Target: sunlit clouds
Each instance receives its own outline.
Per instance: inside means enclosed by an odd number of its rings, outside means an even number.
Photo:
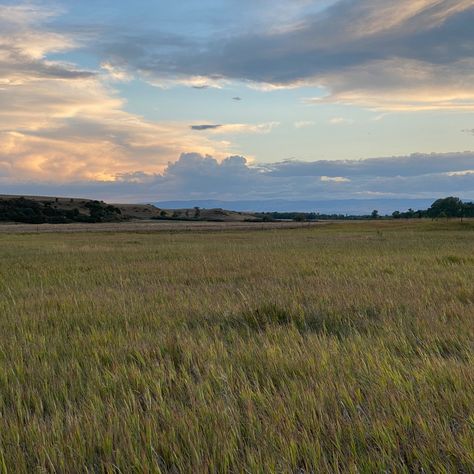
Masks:
[[[109,79],[126,80],[125,73],[103,63],[102,68],[106,72],[83,70],[65,61],[53,61],[45,59],[48,53],[69,51],[77,47],[76,41],[66,35],[53,33],[42,27],[42,22],[54,16],[53,13],[31,7],[0,7],[0,18],[2,33],[0,40],[0,179],[55,181],[60,180],[114,180],[118,174],[135,171],[158,172],[183,152],[189,150],[221,156],[229,152],[229,143],[217,140],[210,141],[205,136],[193,134],[182,123],[156,123],[123,111],[124,101],[110,86]],[[244,129],[245,125],[235,125],[235,130]]]
[[[0,183],[4,186],[69,186],[73,189],[126,190],[129,201],[153,196],[178,198],[180,194],[219,197],[246,193],[251,197],[318,195],[369,196],[381,193],[431,196],[440,189],[468,192],[474,188],[472,153],[462,154],[463,166],[452,167],[461,159],[458,153],[473,149],[474,73],[474,0],[307,0],[213,1],[151,2],[140,0],[129,4],[109,0],[10,2],[0,0]],[[390,155],[390,178],[385,177],[384,158],[374,163],[365,159]],[[424,170],[412,176],[403,176],[411,166],[417,169],[422,161]],[[360,172],[369,161],[372,169],[369,177]],[[424,160],[406,159],[419,151]]]

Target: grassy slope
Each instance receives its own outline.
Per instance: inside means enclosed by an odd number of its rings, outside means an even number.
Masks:
[[[167,218],[176,217],[182,219],[193,219],[196,213],[196,209],[161,209],[149,204],[127,204],[113,203],[112,205],[120,209],[123,217],[133,219],[150,219],[163,217],[162,210]],[[69,210],[78,209],[81,214],[89,215],[90,211],[85,205],[93,201],[89,199],[39,196],[24,196],[26,199],[43,203],[48,203],[55,209]],[[251,219],[255,219],[255,215],[250,213],[238,212],[221,209],[200,209],[198,219],[201,220],[242,221]],[[5,195],[0,195],[0,201],[5,200],[22,197],[23,196]]]
[[[78,209],[81,214],[90,215],[90,210],[85,206],[93,201],[89,199],[77,198],[53,197],[41,196],[28,196],[0,195],[0,201],[15,198],[23,197],[28,200],[43,203],[47,203],[54,209],[69,210]],[[154,206],[145,204],[112,204],[120,209],[124,217],[135,219],[151,218],[160,216],[160,210]]]
[[[472,224],[442,223],[363,223],[307,229],[241,233],[0,235],[0,472],[55,472],[340,472],[471,472],[474,465],[474,265]]]

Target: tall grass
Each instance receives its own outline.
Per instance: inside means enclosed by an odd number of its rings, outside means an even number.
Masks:
[[[257,232],[146,234],[74,234],[0,235],[0,473],[58,472],[186,473],[217,472],[341,472],[474,472],[474,231],[471,223],[399,223],[330,225],[319,228]]]

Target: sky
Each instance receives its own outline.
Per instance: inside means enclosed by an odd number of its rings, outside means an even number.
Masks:
[[[218,199],[222,200],[412,198],[434,198],[451,195],[474,200],[474,0],[112,0],[70,0],[0,1],[0,193],[88,196],[116,202],[150,202],[164,200]]]

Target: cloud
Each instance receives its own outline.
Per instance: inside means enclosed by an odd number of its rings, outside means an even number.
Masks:
[[[324,182],[343,183],[347,183],[351,181],[349,178],[341,177],[337,177],[321,176],[320,180]]]
[[[451,177],[459,176],[464,177],[462,176],[467,176],[474,175],[474,170],[464,170],[462,171],[458,171],[448,172],[447,175]]]
[[[215,134],[226,134],[230,135],[237,134],[267,134],[280,125],[279,122],[263,122],[265,123],[251,124],[244,124],[240,123],[228,124],[198,124],[189,126],[191,129],[197,131],[208,131]]]
[[[203,124],[201,125],[193,125],[190,127],[192,130],[201,131],[217,129],[223,126],[220,124]]]
[[[323,88],[327,92],[323,101],[355,105],[378,110],[408,111],[425,110],[474,110],[474,29],[474,5],[472,0],[400,0],[395,3],[391,0],[338,0],[327,9],[315,8],[319,2],[280,2],[288,7],[292,3],[293,13],[288,21],[279,21],[273,16],[259,28],[253,28],[196,41],[189,40],[185,46],[176,45],[172,50],[158,42],[147,47],[141,54],[128,54],[120,36],[114,50],[121,62],[155,80],[183,81],[193,77],[207,78],[217,84],[227,81],[243,81],[249,84],[259,84],[261,88],[296,87],[307,85]]]
[[[115,66],[112,64],[104,61],[101,65],[102,70],[106,72],[110,80],[117,82],[130,82],[134,77],[125,69]]]
[[[353,122],[353,120],[342,117],[334,117],[329,120],[329,122],[330,124],[335,125],[352,124]]]
[[[254,165],[236,154],[225,135],[271,133],[280,123],[274,122],[225,124],[154,122],[126,111],[125,104],[114,87],[138,77],[163,88],[179,84],[198,89],[219,88],[239,80],[254,88],[269,89],[307,85],[322,87],[328,94],[322,98],[309,98],[309,103],[344,103],[386,111],[429,110],[470,110],[474,107],[473,0],[401,0],[395,5],[392,1],[346,0],[334,1],[332,7],[323,11],[314,1],[278,0],[276,8],[259,21],[260,28],[235,26],[231,31],[218,24],[211,36],[186,32],[145,31],[122,28],[96,29],[93,45],[83,23],[67,29],[57,18],[62,10],[40,7],[43,3],[0,7],[0,182],[6,191],[28,182],[32,189],[56,189],[69,185],[71,192],[85,191],[105,195],[165,198],[182,198],[195,196],[252,197],[352,196],[386,194],[420,195],[438,193],[473,193],[473,154],[422,155],[355,161],[289,161]],[[99,69],[83,68],[61,59],[68,53],[82,53],[84,48],[101,55]],[[270,0],[254,2],[243,0],[251,11],[269,12]],[[313,125],[311,121],[296,121],[295,128]],[[280,16],[285,7],[291,8],[291,16]]]
[[[450,195],[457,195],[465,199],[474,199],[474,152],[442,154],[417,154],[408,156],[353,160],[301,162],[292,160],[277,163],[251,164],[243,156],[231,156],[221,160],[205,154],[195,153],[183,153],[177,161],[170,162],[161,173],[137,171],[116,174],[113,181],[89,181],[62,183],[14,183],[10,181],[1,184],[4,193],[24,193],[25,187],[30,194],[35,192],[50,195],[83,195],[115,201],[147,201],[200,199],[241,200],[257,200],[282,199],[293,200],[356,199],[373,197],[402,198],[432,198]]]
[[[115,180],[119,173],[133,173],[138,170],[148,173],[155,173],[163,170],[168,162],[183,152],[190,149],[224,158],[231,150],[228,142],[196,136],[181,123],[155,123],[125,111],[124,102],[111,86],[112,82],[129,80],[127,69],[108,62],[103,62],[99,71],[78,69],[75,65],[63,61],[46,59],[50,54],[69,52],[79,47],[80,40],[65,33],[52,32],[45,22],[53,19],[60,12],[29,6],[0,6],[0,136],[0,179],[4,182],[12,180],[59,181],[69,182],[75,180]]]
[[[314,126],[316,122],[312,121],[298,121],[294,123],[294,127],[298,129],[300,129]]]

